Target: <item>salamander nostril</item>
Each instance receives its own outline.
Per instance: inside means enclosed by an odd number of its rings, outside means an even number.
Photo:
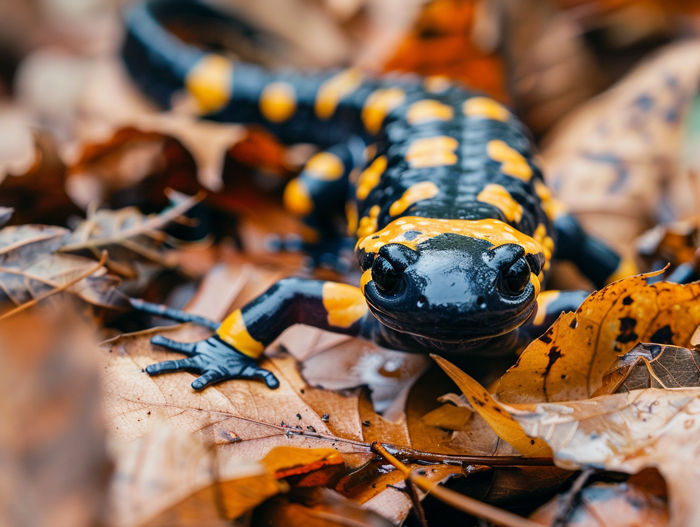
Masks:
[[[484,296],[478,296],[476,300],[476,302],[477,306],[481,309],[485,309],[487,306]]]
[[[420,295],[418,299],[417,305],[420,309],[421,308],[427,303],[427,299],[424,295]]]
[[[502,293],[509,296],[518,296],[524,291],[529,282],[531,271],[527,262],[524,258],[520,258],[507,269],[502,272],[499,287]]]

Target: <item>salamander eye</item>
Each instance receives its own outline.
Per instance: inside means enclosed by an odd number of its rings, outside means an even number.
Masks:
[[[529,266],[525,259],[526,258],[519,258],[502,275],[501,288],[503,293],[510,296],[516,296],[521,294],[529,283],[531,271]]]
[[[391,264],[387,259],[381,256],[377,256],[372,266],[372,278],[377,287],[382,293],[391,294],[397,291],[402,280],[399,273]]]

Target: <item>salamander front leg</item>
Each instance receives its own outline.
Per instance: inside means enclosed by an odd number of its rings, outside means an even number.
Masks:
[[[200,390],[211,384],[226,380],[243,378],[262,379],[269,388],[277,388],[279,383],[274,374],[257,366],[257,360],[268,345],[290,326],[301,323],[330,331],[356,336],[360,334],[361,322],[368,310],[364,297],[358,288],[345,284],[296,278],[286,278],[272,285],[266,292],[231,314],[218,327],[214,336],[198,342],[186,343],[174,341],[158,335],[151,340],[152,344],[161,346],[186,355],[184,359],[148,365],[146,372],[151,375],[182,371],[194,372],[201,375],[192,384],[193,389]],[[132,303],[137,309],[154,312],[153,305],[137,301]]]
[[[314,261],[315,265],[323,265],[343,271],[348,270],[339,266],[339,256],[345,246],[351,249],[355,243],[345,244],[345,229],[341,227],[345,220],[346,204],[350,183],[350,172],[363,163],[365,143],[357,137],[345,143],[337,145],[312,157],[299,175],[287,185],[284,195],[285,208],[293,214],[302,218],[306,228],[302,234],[304,249]]]

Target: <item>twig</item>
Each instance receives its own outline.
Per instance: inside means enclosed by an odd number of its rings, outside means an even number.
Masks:
[[[411,469],[392,456],[381,444],[374,442],[372,446],[373,451],[383,457],[408,479],[424,490],[431,493],[438,499],[445,503],[473,516],[486,519],[491,522],[504,527],[541,527],[541,524],[532,521],[458,493],[434,483],[426,477],[412,473]]]
[[[587,468],[579,475],[568,492],[561,496],[557,514],[550,527],[567,527],[569,517],[571,514],[574,503],[579,496],[582,489],[594,471],[592,468]]]
[[[114,244],[122,244],[123,241],[135,236],[144,234],[149,231],[157,230],[164,224],[178,217],[204,198],[204,193],[202,192],[180,203],[171,209],[154,217],[149,219],[143,223],[125,231],[121,231],[113,235],[102,238],[90,238],[84,241],[62,246],[58,251],[65,252],[71,252],[92,247]]]
[[[406,479],[405,484],[407,493],[411,500],[414,512],[421,527],[428,527],[428,525],[424,510],[421,502],[419,498],[416,486],[410,479]]]
[[[97,265],[84,273],[64,284],[42,295],[31,300],[0,316],[0,320],[2,320],[18,313],[34,305],[48,297],[69,288],[98,271],[99,269],[103,267],[107,257],[107,251],[103,251],[100,260]]]

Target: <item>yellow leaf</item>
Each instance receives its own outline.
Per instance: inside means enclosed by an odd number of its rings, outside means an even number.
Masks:
[[[511,404],[585,399],[601,387],[604,374],[617,359],[632,349],[639,341],[687,346],[695,329],[700,323],[700,283],[683,285],[664,282],[648,285],[647,279],[652,273],[627,278],[614,283],[590,295],[575,313],[564,313],[547,332],[528,346],[515,365],[501,378],[497,392],[500,401]]]
[[[476,381],[447,360],[435,355],[430,355],[450,377],[462,391],[474,409],[492,428],[497,435],[527,457],[552,456],[551,450],[543,440],[530,438],[525,433],[522,428],[496,400]]]

